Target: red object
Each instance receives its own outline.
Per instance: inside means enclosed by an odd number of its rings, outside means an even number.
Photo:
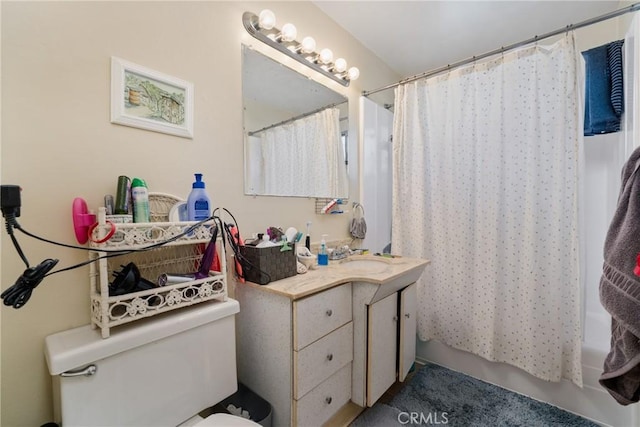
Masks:
[[[639,253],[636,258],[636,265],[633,271],[636,276],[640,276],[640,253]]]
[[[116,230],[116,226],[112,222],[107,220],[106,223],[110,225],[110,230],[104,238],[96,240],[93,239],[92,236],[94,229],[98,226],[97,222],[90,226],[87,232],[88,239],[95,243],[99,243],[97,244],[103,243],[109,240],[114,234]]]

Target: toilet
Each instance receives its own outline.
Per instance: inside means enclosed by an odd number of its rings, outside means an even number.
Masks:
[[[235,345],[235,314],[239,312],[239,303],[231,298],[224,302],[212,301],[197,304],[113,328],[110,338],[102,339],[100,332],[89,325],[50,335],[45,340],[45,355],[49,371],[53,378],[54,420],[64,427],[84,426],[180,426],[260,426],[248,419],[228,414],[213,414],[201,420],[197,414],[230,396],[237,390],[237,379]]]

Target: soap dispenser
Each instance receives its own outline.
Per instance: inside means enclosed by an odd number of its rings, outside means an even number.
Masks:
[[[318,255],[318,265],[320,266],[324,266],[328,265],[328,255],[326,245],[326,240],[327,234],[323,234],[322,237],[320,245],[320,249]]]
[[[196,173],[195,176],[196,180],[192,186],[192,190],[187,199],[187,205],[188,221],[200,221],[208,219],[211,215],[211,201],[205,189],[205,184],[202,180],[202,174]]]

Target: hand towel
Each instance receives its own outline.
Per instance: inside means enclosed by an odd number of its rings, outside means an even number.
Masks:
[[[637,402],[640,398],[640,278],[634,274],[640,249],[640,148],[636,148],[622,169],[622,184],[617,207],[605,240],[603,273],[600,282],[600,301],[612,317],[611,349],[604,362],[604,370],[599,379],[600,384],[606,389],[619,404],[626,405]]]

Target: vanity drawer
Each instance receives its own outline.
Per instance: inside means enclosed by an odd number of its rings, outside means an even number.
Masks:
[[[299,399],[312,390],[316,386],[353,360],[353,322],[349,322],[334,332],[317,341],[298,352],[294,351],[294,399]]]
[[[293,307],[294,323],[294,350],[300,350],[334,330],[352,320],[352,297],[351,284],[345,284],[306,298],[300,300],[294,301]]]
[[[351,399],[351,363],[349,363],[341,369],[319,385],[300,400],[294,402],[294,424],[300,427],[309,426],[320,426],[330,418],[344,405]]]

